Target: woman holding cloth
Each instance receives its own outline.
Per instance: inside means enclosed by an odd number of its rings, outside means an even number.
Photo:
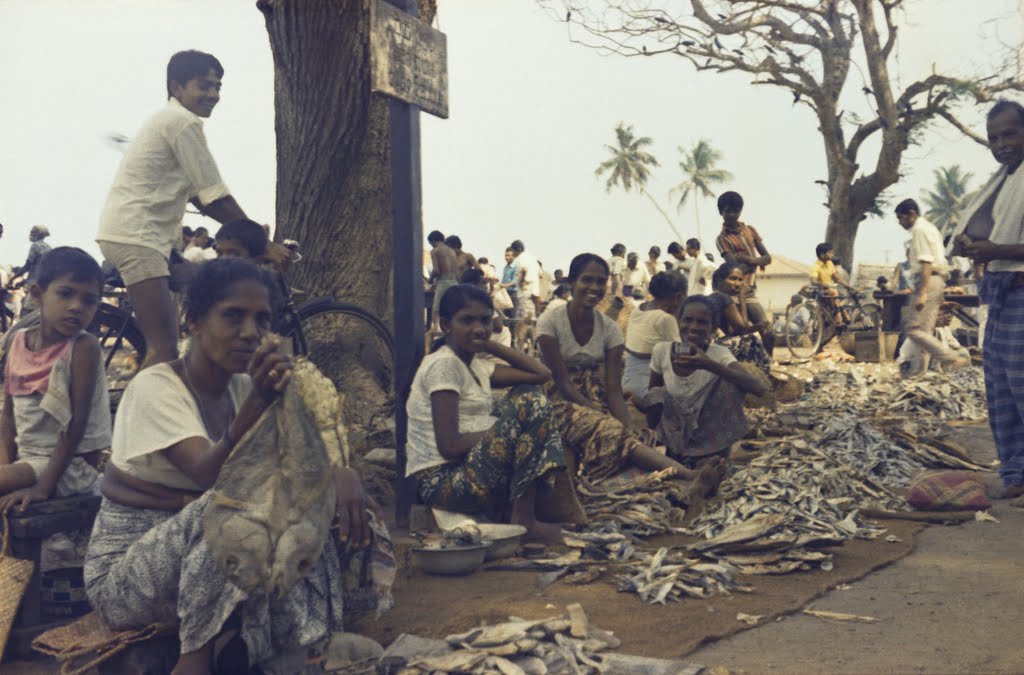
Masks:
[[[105,470],[102,504],[91,536],[84,570],[87,594],[94,609],[115,630],[144,627],[153,623],[177,623],[181,652],[173,674],[213,672],[213,642],[227,627],[228,617],[237,617],[250,663],[287,671],[332,633],[342,630],[342,544],[367,545],[371,535],[367,498],[357,474],[348,468],[336,469],[338,536],[332,533],[312,571],[284,596],[249,595],[230,582],[215,562],[203,534],[203,515],[222,466],[235,445],[288,385],[293,365],[276,340],[268,340],[271,312],[272,279],[247,260],[219,259],[200,265],[185,300],[186,320],[193,340],[185,357],[140,371],[125,390],[114,426],[111,458]]]

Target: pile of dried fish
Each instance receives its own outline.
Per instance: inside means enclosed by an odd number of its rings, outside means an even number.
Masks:
[[[807,394],[800,400],[800,405],[819,411],[840,411],[857,412],[871,416],[882,414],[908,416],[933,416],[940,420],[982,420],[987,416],[983,371],[976,367],[966,367],[951,373],[928,371],[914,378],[900,379],[892,375],[887,376],[864,373],[853,364],[846,371],[834,370],[818,373],[807,386]]]
[[[873,397],[874,401],[879,404],[877,411],[892,414],[917,415],[927,412],[943,420],[984,420],[987,416],[987,406],[985,398],[984,377],[982,369],[971,366],[947,374],[930,371],[914,378],[899,381],[895,391],[877,391]]]
[[[506,623],[476,628],[465,633],[447,636],[446,641],[453,650],[443,654],[409,659],[398,675],[416,675],[436,673],[472,673],[521,674],[572,673],[587,675],[606,672],[599,652],[620,647],[620,640],[611,633],[591,625],[579,603],[568,606],[565,615],[538,620],[525,620],[513,617]]]
[[[894,443],[875,427],[853,415],[830,416],[817,442],[818,447],[840,462],[863,474],[877,478],[880,483],[888,487],[903,487],[909,484],[913,474],[924,466],[912,452]]]
[[[905,487],[909,484],[914,473],[922,468],[984,470],[989,468],[972,460],[965,451],[954,444],[940,440],[908,433],[899,425],[893,428],[881,429],[851,415],[837,415],[830,417],[817,441],[817,446],[831,456],[861,473],[877,478],[883,485],[890,487]]]
[[[737,568],[726,562],[709,562],[675,549],[661,548],[654,555],[644,554],[629,566],[628,571],[620,576],[619,591],[636,592],[645,602],[664,604],[669,600],[679,600],[684,597],[707,597],[717,594],[728,594],[733,591],[751,592],[752,588],[736,581]]]
[[[686,503],[686,484],[669,479],[668,471],[645,473],[623,481],[613,479],[596,485],[581,479],[577,487],[588,518],[591,522],[601,524],[610,522],[618,524],[622,532],[635,536],[648,536],[673,532],[685,515],[685,509],[679,507]]]
[[[860,473],[798,437],[768,444],[747,466],[738,469],[720,485],[720,500],[713,504],[690,525],[689,532],[704,539],[690,546],[691,551],[729,562],[744,572],[758,574],[787,572],[813,565],[827,569],[831,563],[831,555],[820,551],[821,547],[839,544],[853,537],[875,538],[883,531],[858,519],[857,509],[863,506],[891,509],[905,508],[905,501],[891,492],[877,479]]]

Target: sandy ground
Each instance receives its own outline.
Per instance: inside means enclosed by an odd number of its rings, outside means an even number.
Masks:
[[[955,527],[931,526],[918,535],[914,551],[906,557],[856,583],[848,590],[833,590],[813,603],[813,608],[876,617],[877,623],[834,622],[799,614],[727,638],[695,651],[687,659],[708,666],[720,666],[738,672],[923,673],[1011,673],[1024,671],[1024,644],[1018,639],[1024,615],[1024,537],[1024,511],[997,501],[991,512],[1001,523],[973,522]],[[959,439],[977,458],[992,459],[995,453],[987,427],[960,428]]]
[[[918,535],[912,554],[839,590],[832,590],[808,603],[813,608],[876,617],[876,623],[833,622],[796,613],[704,646],[682,657],[689,662],[746,673],[769,672],[905,673],[1024,672],[1024,644],[1018,639],[1024,615],[1024,574],[1024,542],[1019,534],[1024,526],[1024,512],[999,502],[992,511],[1001,523],[973,522],[958,527],[930,526]],[[491,620],[501,620],[510,608],[502,603],[483,608],[480,604],[487,595],[495,596],[493,587],[517,582],[494,576],[491,593],[459,594],[466,602],[459,602],[447,593],[450,605],[432,618],[420,615],[411,622],[432,621],[440,625],[455,619],[471,603]],[[632,653],[666,656],[687,641],[673,634],[671,610],[660,609],[665,613],[650,634],[651,642],[634,639]],[[986,426],[960,428],[958,440],[982,460],[993,458],[991,437]],[[57,672],[51,660],[0,665],[2,675],[38,675]],[[566,590],[555,587],[531,601],[553,608],[570,599],[559,596]],[[379,625],[367,632],[385,640],[402,630]],[[628,599],[613,593],[605,601],[625,611]],[[413,577],[408,584],[429,595],[421,577]],[[630,606],[627,615],[639,608]],[[678,622],[676,630],[686,630]]]

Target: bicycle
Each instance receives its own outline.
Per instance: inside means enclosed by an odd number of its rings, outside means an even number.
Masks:
[[[360,362],[369,365],[372,371],[380,374],[379,383],[384,390],[390,389],[391,368],[394,361],[394,340],[387,326],[373,313],[357,305],[338,301],[329,296],[316,297],[299,303],[284,274],[277,274],[276,278],[284,300],[271,331],[291,340],[294,354],[306,356],[337,384],[343,374],[334,371],[333,365],[342,363],[341,355],[355,353]],[[122,300],[124,307],[107,302],[101,303],[88,330],[97,336],[101,346],[112,392],[121,391],[146,356],[146,343],[125,296]],[[369,337],[357,327],[368,325],[372,330]],[[105,298],[120,294],[114,291],[106,293]]]
[[[787,346],[795,360],[806,361],[821,351],[830,340],[840,334],[848,331],[881,330],[882,322],[882,310],[876,303],[861,303],[865,296],[861,293],[849,293],[846,298],[851,303],[844,307],[849,316],[849,321],[844,322],[839,319],[837,305],[838,297],[829,297],[833,302],[828,307],[823,301],[822,289],[815,287],[805,287],[794,299],[800,298],[800,302],[792,302],[786,307],[785,324],[785,334]]]

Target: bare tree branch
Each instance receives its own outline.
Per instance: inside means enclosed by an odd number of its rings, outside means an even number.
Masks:
[[[834,238],[838,257],[848,265],[858,224],[884,190],[897,182],[904,152],[913,142],[913,135],[934,120],[942,120],[975,142],[986,144],[985,139],[962,122],[956,113],[961,106],[985,104],[1008,92],[1024,92],[1024,45],[1008,42],[999,34],[1008,17],[999,17],[986,27],[1002,50],[994,52],[1002,65],[986,73],[966,75],[936,72],[898,88],[889,71],[900,31],[898,19],[906,11],[903,0],[689,0],[683,3],[652,0],[537,0],[554,17],[567,20],[570,41],[593,48],[603,54],[639,57],[672,54],[685,60],[697,71],[749,73],[753,84],[784,89],[793,97],[793,103],[808,106],[817,117],[828,169],[829,219],[827,237]],[[865,77],[860,85],[873,110],[867,121],[838,108],[853,67]],[[875,137],[881,142],[870,173],[859,173],[866,140]]]

